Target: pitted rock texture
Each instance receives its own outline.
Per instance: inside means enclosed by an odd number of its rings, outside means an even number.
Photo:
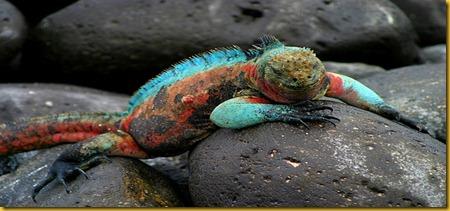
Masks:
[[[26,35],[26,24],[23,15],[11,4],[7,1],[3,0],[0,0],[0,69],[5,69],[5,67],[9,65],[19,52],[24,42]]]
[[[199,144],[190,154],[190,166],[191,174],[189,185],[194,204],[198,206],[247,207],[267,206],[274,207],[406,207],[414,206],[446,207],[446,170],[445,145],[427,135],[410,129],[369,112],[336,102],[323,102],[334,109],[333,115],[341,119],[335,128],[330,124],[310,123],[311,130],[282,123],[269,123],[242,130],[221,129]]]
[[[384,73],[377,74],[361,80],[361,82],[377,92],[383,99],[397,108],[408,116],[415,118],[425,123],[432,135],[443,142],[446,142],[446,65],[443,63],[439,64],[430,64],[410,66],[394,69]]]
[[[23,64],[29,78],[50,81],[67,82],[106,88],[112,90],[132,92],[149,78],[177,61],[213,48],[237,45],[246,48],[251,46],[261,34],[271,34],[290,45],[309,47],[316,51],[321,59],[337,61],[357,61],[391,67],[414,63],[418,57],[418,49],[415,43],[415,34],[408,18],[397,7],[387,0],[379,0],[372,4],[367,4],[359,0],[336,1],[332,0],[313,1],[305,0],[269,0],[265,1],[253,0],[189,0],[185,1],[97,0],[81,0],[44,18],[33,31],[29,44],[24,53]],[[33,70],[38,67],[46,72],[37,74]],[[67,77],[61,78],[62,73]]]
[[[8,207],[163,207],[184,206],[171,182],[159,172],[150,167],[138,160],[126,158],[111,158],[112,163],[103,163],[87,171],[90,179],[85,179],[82,175],[69,183],[70,194],[66,193],[63,186],[57,182],[53,182],[43,189],[40,194],[36,197],[37,203],[34,203],[31,199],[31,193],[34,185],[39,181],[45,177],[50,165],[53,161],[68,145],[55,147],[49,150],[42,150],[29,162],[21,166],[14,172],[0,177],[0,205]]]
[[[390,0],[395,4],[406,14],[411,21],[413,25],[419,36],[421,45],[430,45],[444,43],[446,42],[446,0]]]
[[[363,63],[344,63],[336,62],[327,61],[323,62],[324,65],[326,70],[332,72],[345,75],[350,77],[356,79],[364,78],[372,75],[386,71],[384,68],[378,66],[365,64]]]

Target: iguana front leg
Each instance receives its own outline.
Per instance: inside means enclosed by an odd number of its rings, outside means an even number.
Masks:
[[[369,88],[357,81],[347,76],[338,74],[337,73],[327,72],[326,75],[330,82],[330,84],[326,93],[326,96],[336,98],[341,100],[348,104],[379,114],[387,118],[400,122],[421,132],[428,133],[425,127],[415,120],[407,117],[403,115],[397,110],[392,106],[387,103],[377,94]]]
[[[34,189],[32,194],[32,198],[35,202],[35,198],[42,188],[55,179],[56,179],[63,184],[67,192],[70,193],[65,180],[67,176],[80,173],[87,177],[84,171],[98,164],[98,160],[106,158],[106,156],[121,156],[132,157],[142,159],[150,157],[141,149],[130,135],[120,130],[115,131],[99,135],[83,142],[80,142],[72,145],[61,154],[53,163],[46,178],[39,183]]]
[[[230,99],[218,105],[213,111],[210,116],[211,121],[220,127],[238,129],[266,122],[284,122],[294,124],[301,124],[308,128],[310,127],[304,122],[313,121],[320,121],[335,124],[332,120],[339,121],[339,119],[335,117],[327,115],[310,113],[312,112],[322,110],[332,110],[330,107],[317,105],[312,102],[304,102],[297,104],[286,105],[282,104],[272,104],[274,103],[262,97],[248,96],[243,96]]]

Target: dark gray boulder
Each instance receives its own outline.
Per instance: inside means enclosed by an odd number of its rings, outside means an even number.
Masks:
[[[0,0],[0,70],[6,68],[12,61],[17,55],[21,49],[25,39],[26,35],[26,24],[24,18],[20,12],[11,4],[7,1],[3,0]]]
[[[247,48],[262,34],[273,34],[290,45],[311,47],[323,60],[344,61],[357,61],[391,67],[414,63],[418,56],[418,50],[415,44],[415,35],[410,21],[397,7],[387,0],[380,0],[373,4],[367,4],[358,0],[337,1],[331,0],[315,1],[303,0],[269,1],[237,0],[222,0],[214,1],[200,0],[174,1],[108,0],[81,0],[44,18],[33,31],[29,44],[24,54],[23,64],[32,78],[41,80],[67,82],[129,92],[133,91],[149,78],[180,59],[214,48],[235,45]],[[47,72],[35,74],[33,70],[38,67]]]
[[[390,0],[395,4],[406,14],[411,21],[420,38],[420,44],[424,46],[429,45],[444,43],[446,42],[446,0]]]
[[[370,77],[361,80],[361,82],[374,90],[388,102],[396,107],[408,116],[413,117],[425,123],[432,135],[443,142],[446,142],[446,65],[443,63],[439,64],[430,64],[402,67],[404,68],[393,69],[387,72],[374,75]]]
[[[429,46],[422,49],[421,50],[421,56],[424,62],[427,63],[446,63],[446,46],[445,44],[441,44],[439,45]]]
[[[324,65],[326,70],[332,72],[345,75],[350,77],[356,79],[364,78],[372,75],[386,71],[384,68],[378,66],[365,64],[363,63],[344,63],[338,62],[327,61],[323,62]]]
[[[164,207],[183,206],[183,205],[172,183],[159,172],[138,160],[134,159],[120,158],[112,158],[112,163],[103,163],[87,171],[90,179],[85,179],[82,175],[69,183],[70,194],[66,193],[63,186],[57,182],[53,182],[43,189],[40,194],[36,197],[37,203],[34,203],[31,199],[31,195],[34,185],[39,181],[45,177],[50,165],[53,161],[68,145],[64,145],[55,147],[51,149],[42,150],[30,161],[20,167],[14,172],[0,177],[0,206],[13,207]]]
[[[341,119],[335,128],[330,124],[310,123],[310,130],[281,123],[269,123],[242,130],[221,129],[199,144],[190,154],[190,174],[189,185],[194,204],[198,206],[249,207],[265,206],[276,207],[407,207],[411,206],[438,207],[446,207],[446,153],[445,145],[427,135],[410,129],[369,112],[336,102],[323,102],[334,109],[333,115]]]

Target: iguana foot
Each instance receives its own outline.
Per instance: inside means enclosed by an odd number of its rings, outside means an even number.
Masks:
[[[286,114],[282,115],[281,120],[287,123],[299,125],[299,124],[303,125],[308,129],[310,129],[308,125],[305,122],[315,121],[326,122],[336,126],[336,124],[331,120],[339,121],[341,120],[333,116],[321,114],[311,114],[311,112],[327,110],[333,113],[333,109],[331,107],[327,106],[318,105],[318,103],[314,101],[306,100],[308,101],[303,101],[299,103],[293,104],[291,106],[294,111],[289,112]]]
[[[340,119],[337,118],[332,116],[326,115],[313,115],[309,114],[305,115],[300,113],[295,113],[297,114],[288,114],[282,117],[282,121],[288,123],[298,125],[300,124],[305,126],[308,130],[309,129],[311,128],[304,122],[306,121],[308,122],[313,121],[317,121],[326,122],[332,124],[333,126],[337,126],[336,125],[332,120],[338,121],[339,123]]]
[[[35,198],[40,191],[47,185],[51,182],[56,179],[64,186],[66,193],[70,193],[71,192],[65,180],[69,177],[75,177],[80,174],[84,175],[87,180],[89,177],[83,169],[87,169],[99,164],[102,161],[106,161],[110,162],[110,159],[103,155],[97,156],[91,159],[86,162],[80,163],[76,161],[70,160],[66,160],[62,157],[58,158],[52,165],[45,179],[38,183],[34,188],[31,197],[36,204],[36,200]]]
[[[415,120],[411,118],[407,117],[403,115],[391,106],[387,105],[385,105],[380,107],[380,114],[388,118],[396,121],[402,123],[402,124],[407,126],[420,132],[430,134],[424,125],[418,121]]]
[[[318,105],[317,102],[309,100],[307,100],[295,104],[291,104],[296,108],[302,110],[300,111],[308,112],[324,110],[328,110],[331,112],[333,112],[333,108],[328,106],[326,106]]]

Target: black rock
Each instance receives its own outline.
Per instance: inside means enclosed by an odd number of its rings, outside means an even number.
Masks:
[[[444,43],[446,42],[446,0],[390,0],[395,4],[402,9],[411,21],[420,38],[420,44],[424,46],[429,45]]]
[[[356,79],[364,78],[372,75],[386,71],[384,68],[378,66],[365,64],[363,63],[343,63],[337,62],[325,61],[323,63],[327,71],[345,75],[350,77]]]
[[[401,207],[417,206],[446,207],[446,153],[445,145],[427,135],[410,129],[369,112],[336,102],[323,103],[334,108],[333,115],[341,119],[335,128],[329,124],[310,123],[310,130],[281,123],[269,123],[242,130],[221,129],[199,144],[190,154],[190,174],[189,185],[194,204],[198,206],[251,207],[263,206],[280,207]]]
[[[90,179],[79,176],[75,180],[68,183],[71,193],[67,194],[61,184],[55,181],[51,183],[36,196],[37,204],[31,200],[31,195],[34,185],[45,177],[50,165],[53,161],[68,145],[64,145],[48,149],[42,150],[29,162],[21,166],[17,171],[0,177],[0,206],[15,207],[164,207],[183,206],[183,205],[171,181],[166,178],[162,174],[138,160],[134,159],[120,158],[112,158],[112,163],[103,163],[87,171]]]
[[[66,82],[131,92],[141,85],[149,78],[180,59],[214,48],[235,45],[247,48],[262,34],[273,34],[290,45],[312,47],[323,60],[344,61],[357,61],[386,66],[397,66],[414,63],[418,56],[418,50],[415,44],[415,35],[409,19],[394,5],[387,0],[380,0],[375,4],[367,4],[358,0],[337,1],[331,0],[316,1],[302,0],[277,1],[231,0],[212,1],[202,0],[174,1],[108,0],[81,0],[44,18],[34,30],[32,38],[24,54],[23,64],[30,78],[40,80]],[[33,70],[38,67],[46,71],[33,74]]]
[[[21,49],[26,36],[26,24],[24,19],[21,13],[11,4],[7,1],[3,0],[0,0],[0,70],[5,69],[10,63],[17,55]],[[2,70],[2,76],[4,73]]]
[[[446,46],[445,44],[441,44],[441,45],[430,46],[426,47],[421,50],[421,56],[424,62],[427,63],[446,63]]]
[[[403,67],[403,68],[394,69],[384,73],[377,74],[361,80],[361,82],[374,90],[389,103],[393,105],[408,116],[415,118],[425,123],[432,135],[443,142],[446,142],[446,65],[442,63],[440,64],[429,64]]]
[[[22,11],[27,20],[28,23],[33,26],[34,25],[38,23],[41,19],[50,14],[72,3],[78,1],[76,0],[41,0],[37,1],[23,0],[7,0],[9,1],[13,4],[21,11]]]

